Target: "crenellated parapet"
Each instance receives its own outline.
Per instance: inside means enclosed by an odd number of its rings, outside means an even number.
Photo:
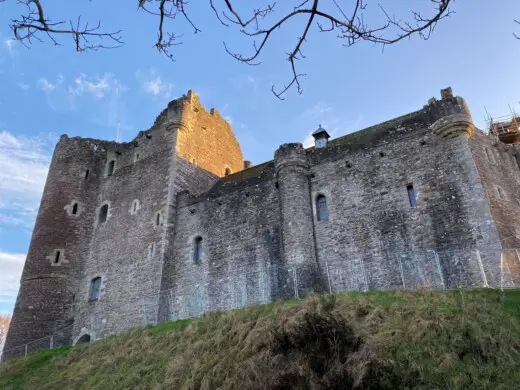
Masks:
[[[451,87],[441,90],[441,101],[434,98],[429,100],[428,104],[424,107],[427,112],[427,116],[431,122],[430,129],[437,137],[445,139],[454,138],[464,134],[468,139],[475,129],[469,109],[464,98],[453,95]]]
[[[283,144],[276,150],[274,157],[276,175],[278,175],[283,168],[290,167],[298,167],[304,170],[309,168],[306,151],[301,143],[289,143]]]

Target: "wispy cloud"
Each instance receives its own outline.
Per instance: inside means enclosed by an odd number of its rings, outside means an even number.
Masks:
[[[145,72],[141,71],[136,72],[136,77],[141,86],[144,92],[151,94],[155,96],[167,99],[171,97],[174,86],[172,83],[168,82],[153,68],[152,68]]]
[[[24,254],[0,252],[0,268],[2,271],[0,274],[0,311],[6,311],[14,306],[19,288],[19,283],[26,257],[26,255]]]
[[[318,127],[320,124],[329,133],[331,137],[336,134],[343,135],[353,131],[357,130],[363,119],[363,116],[359,112],[356,119],[347,118],[345,114],[336,112],[333,106],[323,101],[321,101],[303,111],[299,120],[304,123],[310,130],[306,135],[302,142],[305,147],[309,147],[314,145],[314,138],[312,134]]]
[[[106,73],[103,75],[89,76],[82,73],[74,80],[73,85],[68,87],[68,93],[74,97],[80,96],[87,94],[99,99],[100,99],[115,91],[126,91],[127,87],[122,84],[115,76],[110,73]]]
[[[40,137],[18,137],[7,131],[3,130],[0,134],[0,178],[0,226],[21,226],[28,229],[32,228],[45,182],[51,157],[51,147],[55,140],[54,136]]]
[[[22,82],[18,82],[17,85],[20,88],[24,90],[28,90],[30,87],[30,85],[26,83]]]
[[[15,40],[11,38],[9,38],[4,40],[4,44],[8,53],[11,57],[17,56],[18,55],[18,51],[17,48],[18,42]]]
[[[57,86],[57,84],[54,84],[47,79],[45,78],[40,78],[38,81],[38,85],[41,90],[45,92],[49,92],[55,90]]]

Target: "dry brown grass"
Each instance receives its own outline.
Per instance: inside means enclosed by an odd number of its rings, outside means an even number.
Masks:
[[[258,306],[226,313],[211,314],[191,322],[164,324],[154,328],[136,329],[126,335],[107,339],[68,350],[41,353],[0,367],[0,388],[53,389],[77,388],[92,389],[331,389],[488,389],[512,389],[520,383],[520,373],[517,367],[520,360],[520,328],[517,318],[504,308],[504,298],[499,292],[489,291],[478,293],[447,293],[420,291],[384,293],[311,296],[303,301]]]

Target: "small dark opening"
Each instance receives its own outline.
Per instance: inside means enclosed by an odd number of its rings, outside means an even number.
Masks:
[[[194,259],[195,263],[200,263],[202,259],[202,237],[199,236],[195,238],[194,243]]]
[[[78,204],[76,203],[74,203],[72,210],[72,214],[75,214],[73,215],[77,214],[78,210]]]
[[[102,223],[106,222],[107,221],[108,211],[108,204],[104,204],[100,209],[99,216],[99,222]]]
[[[380,153],[379,151],[379,156],[382,157],[386,156],[385,155],[385,153],[381,151]]]
[[[134,202],[133,207],[133,211],[136,212],[137,210],[137,202]]]
[[[416,207],[416,198],[414,189],[413,184],[409,184],[408,186],[407,184],[407,190],[409,201],[411,207],[414,208]]]
[[[84,178],[87,179],[89,175],[89,170],[88,168],[85,172],[85,174]]]
[[[161,214],[159,213],[157,213],[156,218],[156,225],[159,226],[161,221]]]
[[[111,160],[109,164],[107,175],[110,176],[113,174],[115,165],[115,160]]]
[[[426,141],[422,140],[424,141],[420,141],[422,142],[420,143],[422,147],[423,146],[426,145]]]
[[[58,264],[60,260],[60,255],[61,255],[60,251],[56,251],[54,262],[56,264]]]
[[[351,168],[352,166],[350,162],[348,161],[346,161],[346,166],[347,168]]]
[[[86,334],[82,336],[78,340],[76,344],[79,344],[90,343],[91,339],[90,335]]]
[[[225,176],[227,176],[231,174],[231,170],[230,168],[226,168],[225,171]]]
[[[75,294],[73,294],[72,297],[72,303],[75,303]]]

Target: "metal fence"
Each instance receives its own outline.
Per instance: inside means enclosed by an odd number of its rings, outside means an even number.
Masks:
[[[421,288],[444,289],[467,288],[471,287],[512,288],[520,287],[520,248],[498,250],[452,250],[448,251],[420,250],[401,252],[382,252],[366,254],[361,256],[347,256],[340,260],[321,262],[321,270],[325,284],[324,289],[331,293],[354,291],[365,292],[371,290],[414,289]],[[253,271],[237,270],[227,273],[225,277],[208,274],[202,280],[186,280],[178,287],[152,294],[136,295],[124,305],[115,309],[110,315],[117,320],[117,326],[112,329],[108,323],[100,322],[95,330],[95,339],[126,331],[134,327],[199,316],[207,312],[218,310],[224,311],[281,299],[304,298],[298,284],[304,279],[304,270],[297,267],[266,266]],[[0,354],[0,361],[16,357],[22,357],[42,349],[70,345],[77,341],[73,337],[73,326],[68,326],[47,336],[5,351]],[[472,281],[479,280],[479,284],[467,285],[468,274]]]

